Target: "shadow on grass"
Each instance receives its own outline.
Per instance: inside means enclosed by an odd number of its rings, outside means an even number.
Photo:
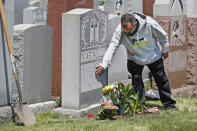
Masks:
[[[20,121],[18,121],[14,124],[17,126],[26,126]]]
[[[158,109],[162,109],[164,107],[159,104],[147,103],[146,103],[144,104],[146,108],[149,108],[158,107]]]

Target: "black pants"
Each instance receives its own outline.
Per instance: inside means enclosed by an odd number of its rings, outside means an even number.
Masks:
[[[176,101],[171,98],[171,91],[169,85],[168,79],[164,70],[164,68],[163,59],[161,58],[155,62],[147,65],[153,76],[159,91],[161,101],[165,109],[166,108],[173,107],[176,103]],[[144,100],[145,102],[145,90],[142,77],[143,65],[139,65],[132,61],[133,60],[128,60],[127,66],[128,68],[128,70],[132,76],[132,83],[137,93],[138,91],[139,99],[141,99],[143,103]]]

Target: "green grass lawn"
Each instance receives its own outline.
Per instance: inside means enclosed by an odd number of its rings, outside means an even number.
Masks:
[[[0,131],[197,131],[197,99],[176,99],[177,101],[177,107],[181,110],[179,111],[161,111],[158,113],[141,115],[137,115],[132,117],[124,118],[119,118],[116,120],[100,120],[88,119],[87,117],[78,119],[76,118],[70,118],[66,117],[50,112],[44,113],[37,116],[36,115],[36,120],[37,122],[35,126],[28,127],[22,126],[19,122],[18,125],[13,123],[6,123],[2,125],[0,125]],[[155,105],[159,106],[160,104],[161,106],[160,101],[148,101],[146,102],[150,105]]]

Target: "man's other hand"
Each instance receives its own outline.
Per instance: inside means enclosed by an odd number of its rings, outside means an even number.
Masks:
[[[168,52],[166,53],[162,53],[163,58],[166,59],[168,56]]]
[[[96,69],[95,73],[96,77],[98,77],[102,75],[104,71],[104,68],[103,67],[99,65],[99,66],[96,67]]]

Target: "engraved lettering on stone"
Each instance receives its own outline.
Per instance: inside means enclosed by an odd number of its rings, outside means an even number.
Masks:
[[[99,48],[101,49],[89,50],[81,52],[81,62],[82,64],[85,63],[94,61],[98,59],[102,59],[103,56],[105,52],[105,48]]]

